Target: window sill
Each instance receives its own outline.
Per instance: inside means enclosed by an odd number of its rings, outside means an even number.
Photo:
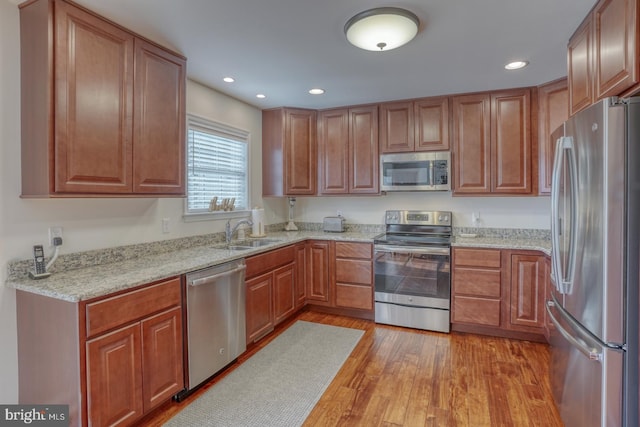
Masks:
[[[187,223],[203,221],[220,220],[224,220],[238,218],[249,218],[251,215],[251,211],[247,210],[238,210],[236,211],[206,212],[196,213],[187,213],[183,214],[183,221]]]

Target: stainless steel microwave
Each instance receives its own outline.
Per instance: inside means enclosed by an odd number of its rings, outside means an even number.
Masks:
[[[451,160],[450,151],[440,151],[438,152],[427,152],[384,154],[380,156],[380,173],[381,181],[380,190],[389,192],[394,191],[451,191],[449,175]]]

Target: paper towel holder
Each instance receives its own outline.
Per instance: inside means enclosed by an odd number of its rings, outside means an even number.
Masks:
[[[298,229],[293,220],[294,204],[295,206],[296,198],[294,197],[289,197],[288,200],[289,206],[288,217],[289,221],[288,222],[285,226],[285,231],[297,231]]]

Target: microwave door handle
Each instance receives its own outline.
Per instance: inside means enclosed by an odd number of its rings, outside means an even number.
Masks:
[[[551,262],[553,282],[558,292],[563,293],[561,288],[562,278],[560,262],[560,230],[559,206],[560,196],[560,180],[562,177],[562,166],[564,159],[564,151],[562,148],[562,143],[563,137],[560,137],[557,141],[555,149],[552,177],[551,196],[551,229],[552,245]]]
[[[436,161],[431,161],[430,163],[429,161],[431,176],[431,181],[430,183],[432,187],[435,187],[436,184],[435,179],[435,171]]]

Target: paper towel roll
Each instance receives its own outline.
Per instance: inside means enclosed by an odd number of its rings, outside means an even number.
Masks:
[[[265,213],[263,208],[253,208],[252,211],[252,224],[253,222],[252,231],[252,235],[255,237],[261,237],[265,235]]]

